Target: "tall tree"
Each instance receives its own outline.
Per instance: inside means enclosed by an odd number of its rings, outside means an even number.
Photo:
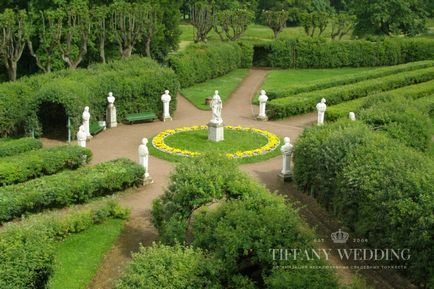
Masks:
[[[75,0],[64,6],[65,14],[65,22],[62,35],[60,49],[62,53],[62,59],[67,64],[70,69],[75,69],[83,60],[85,55],[87,54],[91,23],[90,18],[89,9],[87,1],[79,0]]]
[[[264,11],[262,15],[263,15],[263,19],[265,24],[272,29],[274,34],[274,38],[277,39],[279,34],[281,33],[286,26],[289,16],[289,12],[284,10],[280,10],[282,11]]]
[[[202,1],[196,3],[192,6],[190,20],[191,18],[191,23],[194,27],[196,31],[194,42],[207,42],[207,36],[209,32],[213,29],[214,25],[214,20],[215,14],[214,7],[210,4],[206,2]]]
[[[331,38],[334,40],[337,38],[340,40],[341,39],[346,35],[353,29],[356,19],[356,17],[347,13],[342,12],[336,13],[338,14],[333,15],[331,20],[332,26]]]
[[[28,16],[25,10],[20,10],[16,12],[11,9],[6,9],[0,16],[0,55],[2,58],[8,73],[9,78],[11,81],[15,81],[17,76],[17,64],[21,57],[26,45],[26,41],[30,32],[30,28]]]
[[[36,64],[43,72],[51,72],[52,70],[53,57],[59,47],[62,34],[63,21],[64,17],[64,12],[59,9],[54,10],[46,10],[34,14],[34,18],[32,20],[32,28],[34,37],[28,37],[27,40],[29,50],[31,55],[35,58]],[[37,49],[34,49],[33,41],[35,40],[38,44]]]
[[[151,44],[153,40],[162,28],[161,21],[162,23],[162,14],[158,6],[150,5],[145,8],[144,14],[144,22],[143,39],[145,46],[145,52],[147,57],[151,57]]]
[[[226,40],[234,41],[239,40],[242,35],[244,34],[247,29],[249,24],[253,21],[254,17],[254,13],[252,11],[245,9],[238,9],[234,10],[224,10],[217,13],[214,24],[214,29],[219,35],[222,41],[228,41]]]
[[[109,10],[108,6],[104,5],[97,5],[92,7],[92,18],[91,16],[92,24],[92,29],[97,42],[99,54],[100,59],[102,63],[106,63],[105,49],[108,32],[108,20]]]
[[[422,32],[426,29],[425,24],[427,13],[424,3],[424,0],[360,0],[352,2],[352,11],[357,18],[357,22],[354,29],[354,34],[361,36],[372,34],[375,35],[396,35],[401,34],[413,36]]]

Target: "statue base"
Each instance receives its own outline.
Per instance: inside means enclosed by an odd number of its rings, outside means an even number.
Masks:
[[[283,182],[288,182],[292,181],[292,174],[290,173],[282,173],[282,172],[278,174],[278,177],[282,179]]]
[[[224,125],[223,123],[219,124],[210,122],[209,124],[208,122],[208,140],[216,142],[223,141],[224,139]]]
[[[256,120],[261,121],[268,121],[268,117],[266,116],[262,116],[258,115],[256,118]]]
[[[147,176],[144,178],[143,185],[148,185],[154,183],[153,179],[149,176]]]
[[[164,117],[163,118],[163,122],[167,122],[165,121],[168,120],[172,121],[172,117],[168,116]]]
[[[117,127],[117,120],[116,109],[114,105],[110,105],[107,107],[106,114],[106,127],[109,128],[113,128]]]

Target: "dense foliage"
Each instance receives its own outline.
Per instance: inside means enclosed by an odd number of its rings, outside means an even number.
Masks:
[[[19,139],[0,139],[0,157],[4,157],[11,156],[30,151],[35,150],[42,148],[42,142],[39,140],[31,138],[21,138]]]
[[[376,133],[360,122],[345,121],[322,127],[317,127],[306,130],[295,146],[294,163],[294,177],[299,187],[312,195],[329,210],[334,213],[358,235],[369,239],[369,245],[378,248],[409,248],[411,253],[411,259],[396,261],[409,266],[409,277],[422,287],[426,285],[432,275],[433,261],[428,257],[434,245],[431,235],[433,225],[432,214],[434,202],[432,175],[434,174],[434,161],[397,141]]]
[[[169,56],[169,65],[175,72],[183,88],[194,84],[203,82],[207,80],[221,76],[239,67],[243,68],[251,66],[251,62],[252,48],[246,44],[228,43],[206,45],[204,44],[192,45],[182,52]]]
[[[123,219],[127,218],[129,212],[125,209],[120,207],[117,203],[109,202],[98,206],[92,209],[74,209],[67,212],[39,215],[23,221],[19,223],[11,223],[2,228],[0,232],[0,288],[17,289],[27,288],[32,289],[40,289],[45,288],[49,278],[53,272],[53,268],[55,248],[55,241],[63,238],[70,234],[78,233],[87,229],[94,224],[99,224],[110,218],[118,218]]]
[[[267,107],[267,116],[272,119],[281,118],[315,110],[315,106],[322,98],[326,98],[327,104],[331,105],[362,97],[379,92],[386,91],[414,84],[432,80],[434,76],[434,68],[430,67],[396,74],[369,80],[362,81],[357,83],[334,87],[326,89],[309,92],[272,100]]]
[[[330,41],[320,38],[301,38],[297,39],[287,39],[274,41],[271,45],[271,52],[268,57],[270,66],[284,68],[323,68],[377,66],[393,65],[415,61],[433,59],[434,57],[434,41],[429,39],[391,38],[377,41],[358,40]]]
[[[160,97],[166,88],[172,92],[171,110],[174,111],[176,107],[176,92],[179,86],[176,76],[172,70],[165,68],[148,58],[133,57],[127,60],[93,65],[87,69],[69,70],[28,77],[12,84],[6,83],[0,85],[0,107],[8,106],[7,113],[0,118],[0,135],[11,135],[26,131],[35,130],[38,135],[41,131],[38,115],[39,109],[47,103],[57,103],[64,107],[67,115],[71,117],[73,132],[81,123],[81,115],[85,106],[90,106],[91,121],[104,120],[108,92],[112,91],[116,99],[115,105],[117,109],[118,119],[123,120],[126,114],[135,112],[152,111],[159,115],[163,112]]]
[[[4,222],[20,216],[27,213],[33,213],[52,208],[61,208],[78,203],[86,203],[90,200],[96,197],[112,194],[130,187],[142,185],[143,181],[144,170],[143,167],[127,159],[121,159],[113,161],[105,162],[92,167],[84,167],[74,171],[65,171],[52,176],[47,176],[24,183],[0,188],[0,222]]]
[[[75,146],[64,146],[27,152],[15,156],[5,157],[0,159],[0,187],[2,186],[25,182],[25,181],[46,175],[51,175],[65,169],[75,169],[85,164],[90,161],[92,155],[91,150],[73,145]]]

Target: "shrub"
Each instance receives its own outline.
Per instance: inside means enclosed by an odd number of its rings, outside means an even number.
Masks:
[[[430,80],[434,78],[434,68],[426,68],[413,71],[405,72],[376,79],[369,80],[343,86],[331,88],[299,94],[295,96],[290,96],[283,98],[275,99],[268,103],[267,110],[267,116],[272,119],[283,118],[289,116],[303,113],[313,111],[317,102],[323,97],[327,99],[327,104],[331,105],[358,98],[382,91],[386,91],[405,86]]]
[[[222,265],[207,257],[200,249],[184,248],[178,245],[172,247],[154,244],[150,247],[141,247],[139,252],[133,254],[133,258],[126,271],[117,284],[116,289],[140,289],[144,288],[163,289],[171,288],[175,289],[202,288],[217,289],[224,288],[219,283],[219,274]]]
[[[16,156],[7,157],[0,159],[0,186],[9,185],[19,183],[45,175],[52,175],[64,169],[76,169],[90,160],[92,155],[91,150],[73,145],[71,146],[64,146],[27,152]]]
[[[0,232],[0,288],[17,289],[27,288],[34,289],[40,289],[45,288],[50,276],[53,272],[54,254],[55,245],[54,240],[65,237],[70,234],[79,232],[87,229],[91,226],[96,223],[102,222],[109,218],[116,218],[122,211],[125,216],[126,209],[121,208],[117,203],[109,202],[92,209],[76,209],[69,212],[57,212],[48,214],[38,215],[19,223],[12,223],[5,225]]]
[[[299,39],[284,39],[274,41],[271,46],[271,52],[268,57],[272,66],[282,68],[324,68],[347,67],[374,66],[396,65],[397,64],[416,61],[434,59],[434,41],[426,39],[394,39],[390,38],[375,42],[364,40],[330,41],[319,38],[301,38]]]
[[[414,105],[415,105],[421,110],[431,115],[433,115],[432,114],[434,110],[434,94],[432,94],[432,95],[420,98],[414,101]]]
[[[240,68],[249,68],[253,66],[253,58],[254,52],[253,45],[249,43],[245,42],[240,42],[238,43],[241,49],[241,53]]]
[[[41,148],[42,148],[42,142],[39,140],[31,138],[21,138],[19,139],[1,139],[0,142],[0,157],[4,157],[11,156],[30,151],[37,150]]]
[[[340,118],[347,117],[350,111],[356,112],[360,112],[362,109],[370,107],[379,103],[390,101],[394,99],[403,98],[411,100],[421,98],[429,95],[434,93],[434,80],[399,88],[394,90],[378,93],[357,99],[341,103],[340,104],[328,107],[326,113],[328,121],[334,121]]]
[[[284,265],[299,266],[306,263],[301,259],[274,260],[270,249],[295,248],[302,250],[313,248],[312,244],[313,234],[306,230],[295,209],[286,205],[283,199],[275,196],[264,194],[256,197],[239,200],[230,200],[223,203],[215,209],[204,210],[196,216],[193,222],[193,246],[197,246],[213,253],[216,258],[222,260],[228,275],[241,274],[247,277],[252,282],[259,284],[265,282],[262,278],[267,279],[272,269],[277,265]],[[326,288],[339,288],[332,270],[314,270],[291,270],[290,276],[295,280],[290,283],[292,288],[323,288],[327,284]],[[319,260],[310,260],[309,265],[318,266],[326,264]],[[307,286],[315,283],[317,287]],[[272,286],[266,288],[279,288]]]
[[[395,74],[402,72],[411,71],[434,66],[434,61],[423,61],[410,63],[389,67],[384,67],[372,69],[368,71],[365,71],[354,74],[338,76],[332,78],[322,79],[314,81],[311,81],[305,84],[291,85],[284,89],[275,91],[275,90],[266,91],[269,98],[269,100],[285,97],[302,93],[334,87],[351,84],[366,80],[378,78]]]
[[[168,244],[172,244],[185,241],[187,232],[192,215],[199,208],[210,204],[223,198],[238,198],[242,196],[266,190],[259,186],[244,174],[239,171],[235,164],[226,158],[220,156],[208,155],[184,160],[177,165],[170,178],[169,186],[162,197],[154,201],[152,212],[152,221],[155,227],[159,230],[160,236],[162,241]]]
[[[247,46],[241,47],[236,43],[226,43],[216,44],[214,43],[209,45],[202,44],[192,45],[188,46],[184,51],[170,56],[169,59],[169,65],[175,72],[180,82],[182,88],[190,86],[196,83],[200,83],[223,75],[239,67],[248,65],[248,54],[250,50]]]
[[[9,82],[0,84],[0,137],[3,137],[23,133],[28,121],[29,109],[29,102],[32,92],[29,86],[21,82]]]
[[[144,168],[126,159],[121,159],[113,161],[99,164],[93,167],[84,167],[74,171],[66,171],[53,176],[47,176],[24,183],[0,188],[0,222],[8,221],[23,214],[37,212],[51,208],[60,208],[79,203],[86,203],[91,199],[96,197],[110,194],[134,186],[142,185],[144,172]]]

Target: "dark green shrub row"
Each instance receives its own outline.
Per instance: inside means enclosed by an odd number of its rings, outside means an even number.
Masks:
[[[75,169],[87,163],[91,158],[92,154],[90,150],[88,149],[73,145],[67,145],[69,146],[64,146],[27,152],[19,155],[2,158],[0,160],[0,187],[2,186],[25,182],[25,181],[46,175],[52,175],[64,169]]]
[[[374,132],[361,122],[352,122],[345,120],[329,125],[307,129],[299,139],[295,147],[294,156],[294,177],[299,188],[311,194],[330,211],[334,213],[359,236],[369,239],[369,245],[375,248],[409,248],[411,253],[411,259],[396,261],[401,265],[409,266],[408,275],[422,288],[427,288],[426,285],[433,276],[434,261],[431,257],[434,244],[432,236],[434,203],[434,184],[431,179],[434,174],[434,161],[424,154],[407,147],[400,142]]]
[[[276,91],[272,90],[266,92],[269,97],[269,100],[275,99],[312,91],[356,83],[362,81],[392,75],[397,73],[430,67],[434,66],[434,61],[422,61],[420,62],[415,62],[389,67],[374,68],[374,69],[353,74],[334,77],[326,79],[322,79],[304,84],[289,86],[288,88]]]
[[[272,67],[289,68],[323,68],[346,67],[381,66],[393,65],[416,61],[434,59],[434,41],[430,39],[404,38],[388,38],[380,41],[374,42],[363,40],[331,41],[319,38],[302,38],[298,39],[289,39],[277,40],[271,44],[271,52],[269,56],[269,61]]]
[[[239,67],[247,67],[251,66],[253,52],[253,48],[247,44],[240,45],[236,43],[225,43],[217,44],[213,43],[208,45],[202,44],[193,45],[189,46],[182,52],[169,56],[169,65],[175,72],[180,82],[182,88],[190,86],[196,83],[200,83],[223,75]]]
[[[110,218],[118,218],[123,219],[127,218],[129,213],[126,209],[122,208],[116,203],[111,202],[92,209],[76,210],[68,212],[45,214],[33,217],[20,223],[12,223],[5,226],[0,233],[0,288],[15,289],[40,289],[45,288],[50,277],[53,272],[55,248],[55,240],[61,239],[70,234],[77,233],[86,230],[94,224],[101,223]]]
[[[120,159],[118,160],[102,163],[92,167],[84,167],[74,171],[65,171],[52,176],[47,176],[24,183],[0,188],[0,222],[8,221],[27,213],[33,213],[52,208],[61,208],[78,203],[85,203],[96,197],[110,194],[130,187],[142,185],[144,172],[143,167],[127,159]]]
[[[358,113],[362,108],[366,108],[375,104],[378,102],[390,101],[396,98],[403,97],[410,100],[414,99],[418,99],[434,93],[434,80],[429,81],[413,85],[403,87],[393,90],[379,93],[371,95],[357,99],[345,102],[335,105],[328,107],[326,113],[326,117],[328,121],[334,121],[340,118],[347,117],[349,112],[354,112]]]
[[[421,110],[427,112],[431,116],[434,111],[434,94],[432,94],[432,95],[420,98],[414,101],[414,104]]]
[[[327,99],[327,104],[331,105],[366,96],[370,94],[376,93],[427,81],[434,78],[434,67],[405,72],[376,79],[368,80],[352,84],[299,94],[295,96],[290,96],[283,98],[275,99],[268,103],[267,108],[267,114],[269,118],[276,119],[309,112],[315,110],[315,106],[323,97]]]
[[[39,140],[31,138],[21,138],[19,139],[0,139],[0,157],[4,157],[11,156],[30,151],[35,150],[42,148],[42,142]]]
[[[175,74],[171,69],[163,67],[149,58],[132,57],[131,59],[102,64],[91,65],[88,69],[67,70],[52,73],[27,77],[13,84],[0,84],[0,110],[7,110],[0,117],[0,136],[6,136],[35,130],[37,134],[41,130],[37,114],[44,102],[53,102],[63,105],[67,114],[71,117],[73,130],[76,130],[81,123],[81,116],[85,105],[90,107],[92,121],[99,120],[104,120],[108,92],[112,91],[116,99],[116,105],[119,120],[123,120],[126,114],[135,112],[152,111],[158,115],[162,113],[162,106],[160,98],[165,89],[169,89],[172,95],[171,110],[174,111],[176,107],[176,93],[179,87],[179,83]]]
[[[256,284],[271,283],[267,288],[283,288],[270,281],[278,275],[288,273],[293,281],[289,283],[291,288],[337,288],[336,278],[330,270],[316,270],[283,272],[273,269],[274,265],[290,265],[287,263],[273,260],[269,248],[312,248],[313,233],[307,229],[294,208],[286,204],[283,198],[272,195],[262,186],[243,173],[228,160],[217,156],[207,156],[185,160],[178,165],[171,177],[168,189],[162,197],[154,202],[152,213],[153,221],[159,231],[164,243],[173,244],[187,242],[208,252],[212,257],[216,273],[212,274],[208,271],[209,265],[200,266],[192,265],[191,271],[178,264],[179,250],[175,249],[163,264],[158,260],[153,261],[143,270],[138,268],[142,261],[133,263],[127,274],[123,279],[119,288],[138,288],[139,284],[148,284],[147,276],[156,276],[154,282],[166,282],[163,274],[167,271],[174,275],[180,275],[182,280],[193,276],[198,284],[205,284],[203,288],[258,288]],[[145,251],[135,258],[145,260],[148,255]],[[313,261],[308,264],[323,265],[322,261]],[[184,288],[181,281],[175,288]],[[303,261],[289,261],[300,265]],[[210,284],[204,282],[219,279]],[[167,255],[164,249],[163,256]]]

